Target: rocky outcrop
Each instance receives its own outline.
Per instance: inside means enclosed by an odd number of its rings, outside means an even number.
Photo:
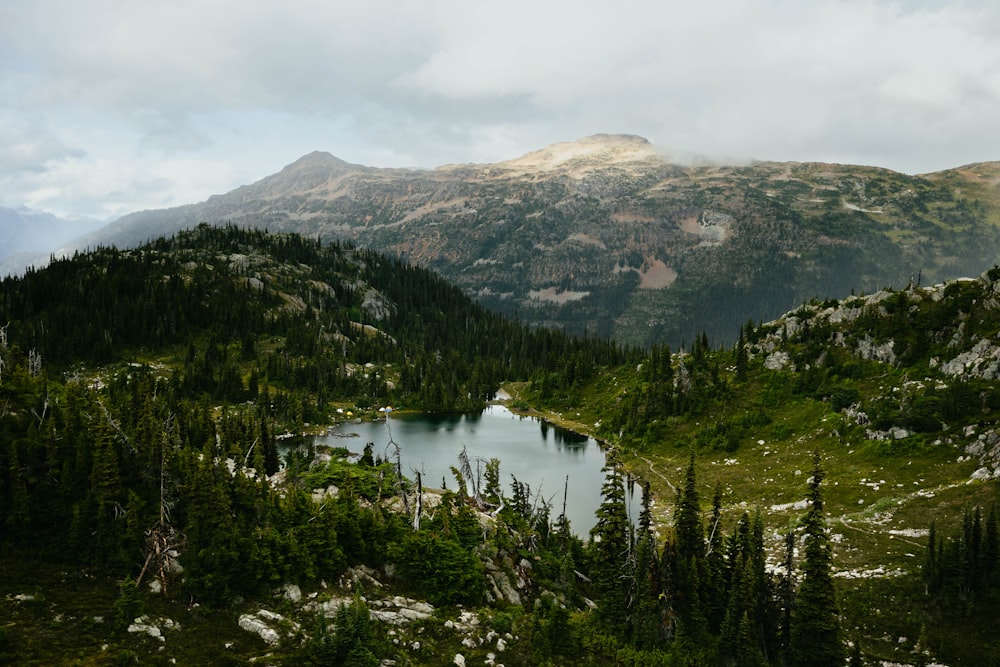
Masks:
[[[299,623],[286,619],[283,615],[264,609],[262,609],[253,614],[244,614],[239,617],[238,625],[242,629],[257,635],[268,645],[276,645],[284,638],[290,637],[298,633],[301,629]]]
[[[143,615],[134,619],[132,623],[126,628],[128,633],[145,634],[161,642],[165,642],[166,638],[163,631],[167,629],[172,630],[180,630],[181,625],[168,618],[153,618],[147,615]]]
[[[790,366],[790,356],[785,351],[777,351],[768,355],[763,362],[765,368],[772,370],[782,370]]]
[[[984,338],[976,342],[972,348],[957,355],[952,359],[942,362],[935,358],[931,360],[932,367],[937,367],[943,374],[963,379],[976,378],[987,380],[994,380],[1000,378],[1000,347],[990,340]]]
[[[368,600],[370,614],[373,619],[386,624],[396,626],[407,625],[414,622],[428,620],[434,613],[434,607],[428,603],[398,596],[392,598]]]

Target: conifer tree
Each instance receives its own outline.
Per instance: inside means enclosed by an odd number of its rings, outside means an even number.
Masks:
[[[605,481],[602,487],[603,500],[596,512],[596,524],[591,530],[590,548],[588,553],[592,580],[599,597],[598,617],[613,629],[623,632],[627,608],[629,571],[627,567],[631,554],[631,537],[625,497],[625,490],[616,455],[610,454],[604,467]]]
[[[701,521],[694,462],[694,455],[692,451],[686,474],[684,487],[678,491],[677,505],[675,511],[674,529],[676,540],[676,562],[674,566],[673,589],[673,604],[678,616],[678,630],[683,637],[696,643],[704,639],[708,629],[705,611],[702,601],[703,584],[709,578],[706,566],[704,533]]]
[[[860,641],[855,638],[850,656],[849,663],[849,667],[864,667],[864,661]]]
[[[746,379],[749,361],[746,343],[743,330],[741,327],[739,338],[736,344],[735,351],[735,366],[737,379],[742,381]]]
[[[9,476],[8,489],[4,489],[2,475],[0,475],[0,491],[5,491],[9,498],[9,505],[5,522],[7,529],[12,529],[15,533],[27,527],[30,521],[29,498],[20,463],[17,444],[15,440],[11,440],[8,445],[8,460]]]
[[[1000,559],[1000,536],[998,536],[998,520],[995,502],[991,507],[990,511],[987,517],[983,549],[983,560],[985,577],[988,583],[992,582],[997,571],[998,559]]]
[[[695,463],[693,451],[690,456],[689,464],[686,470],[684,487],[679,491],[677,506],[675,512],[675,532],[677,540],[677,548],[679,555],[684,561],[701,556],[704,551],[704,535],[700,515],[699,497],[696,486]]]
[[[635,551],[635,564],[630,609],[630,625],[633,643],[637,648],[645,650],[654,648],[659,640],[661,622],[659,612],[659,595],[660,591],[659,570],[655,537],[652,530],[652,522],[650,506],[652,500],[650,486],[648,482],[643,487],[643,504],[639,519]]]
[[[776,603],[779,611],[777,644],[779,653],[784,656],[787,651],[792,629],[792,611],[795,607],[795,533],[790,530],[785,536],[785,557],[782,563],[782,572],[777,584]]]
[[[819,454],[815,452],[813,474],[809,481],[809,508],[802,522],[804,537],[803,559],[801,566],[801,582],[797,595],[793,612],[788,662],[795,667],[828,667],[843,664],[845,658],[841,635],[839,613],[832,575],[832,550],[827,532],[823,500],[820,486],[824,476]]]
[[[721,523],[721,487],[717,485],[713,499],[711,522],[708,529],[706,564],[708,575],[706,582],[706,612],[711,632],[718,633],[726,611],[727,601],[727,568],[723,534]]]

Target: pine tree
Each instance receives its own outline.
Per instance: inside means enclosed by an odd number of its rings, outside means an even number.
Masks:
[[[721,520],[721,487],[717,486],[713,499],[711,524],[708,528],[708,543],[706,559],[706,564],[708,575],[706,582],[706,612],[711,632],[718,634],[725,615],[727,603],[727,569]]]
[[[842,641],[839,614],[832,575],[832,550],[827,531],[820,486],[824,476],[818,451],[814,455],[813,474],[809,481],[809,508],[802,522],[804,534],[803,560],[801,567],[801,582],[793,611],[789,655],[789,663],[796,667],[827,667],[843,664],[845,659]]]
[[[741,381],[746,379],[749,362],[748,353],[743,330],[741,327],[739,338],[736,344],[735,353],[735,360],[736,378]]]
[[[123,580],[119,582],[119,595],[114,604],[114,627],[116,631],[124,633],[133,620],[143,614],[143,601],[142,594],[137,585],[135,580],[128,576]]]
[[[849,667],[864,667],[864,661],[860,641],[861,640],[855,638],[849,660]]]
[[[633,643],[637,648],[645,650],[655,648],[660,638],[661,619],[659,613],[659,599],[660,586],[656,542],[653,532],[650,505],[652,500],[650,486],[647,481],[643,490],[643,504],[639,519],[635,551],[635,564],[632,593],[630,600],[630,625]]]
[[[778,622],[777,640],[778,650],[781,655],[786,655],[789,646],[791,631],[791,622],[795,600],[794,553],[795,536],[794,531],[789,530],[785,537],[785,554],[783,562],[783,571],[777,583],[776,600],[780,615]]]
[[[683,489],[679,490],[675,513],[674,528],[676,539],[677,562],[674,568],[674,606],[678,615],[678,629],[683,638],[697,643],[706,637],[708,625],[702,600],[703,582],[708,582],[709,574],[706,565],[704,532],[701,520],[699,498],[696,486],[695,463],[692,451]]]
[[[2,482],[2,475],[0,475],[0,491],[6,491],[9,496],[9,507],[5,523],[7,527],[17,533],[28,527],[30,522],[29,497],[18,454],[18,449],[16,440],[10,440],[8,447],[9,489],[3,489]]]
[[[590,531],[591,538],[588,556],[592,580],[599,597],[598,617],[610,628],[620,633],[624,632],[629,584],[628,564],[631,557],[631,545],[630,527],[625,498],[625,489],[616,456],[611,454],[604,468],[605,480],[602,489],[603,500],[596,512],[596,524]]]
[[[700,516],[699,498],[696,486],[695,463],[694,455],[692,451],[686,472],[684,488],[680,490],[674,520],[678,554],[684,560],[688,560],[702,556],[704,552],[704,534]]]
[[[748,613],[744,613],[740,621],[738,631],[736,658],[735,664],[741,667],[765,667],[767,663],[760,648],[760,644],[755,635],[754,623],[751,621]]]
[[[983,564],[985,576],[988,584],[993,581],[997,570],[998,560],[1000,557],[1000,537],[998,537],[998,520],[995,502],[991,507],[990,511],[987,517],[983,549]]]

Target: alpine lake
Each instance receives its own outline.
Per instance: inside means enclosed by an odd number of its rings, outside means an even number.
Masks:
[[[368,443],[373,443],[373,455],[395,461],[397,444],[403,474],[412,481],[420,471],[423,487],[455,490],[459,487],[451,468],[460,468],[459,454],[465,449],[474,477],[483,475],[490,458],[500,459],[500,482],[505,495],[509,495],[513,478],[530,486],[532,496],[550,505],[550,518],[553,522],[564,510],[575,534],[586,540],[595,522],[595,512],[602,501],[605,455],[598,442],[592,438],[550,424],[537,418],[516,415],[502,405],[492,404],[480,413],[453,414],[385,413],[385,418],[374,421],[348,421],[330,427],[325,434],[314,436],[313,445],[319,447],[345,448],[353,454],[360,454]],[[630,516],[636,522],[641,505],[641,486],[629,483],[626,490]],[[467,483],[471,490],[474,479]]]

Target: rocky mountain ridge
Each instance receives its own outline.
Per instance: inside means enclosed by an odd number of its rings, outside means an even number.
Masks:
[[[450,165],[431,170],[373,168],[349,164],[327,153],[314,152],[261,180],[198,204],[127,215],[84,241],[128,246],[202,222],[255,227],[347,241],[394,255],[435,270],[490,307],[532,323],[559,327],[571,332],[611,336],[629,343],[667,342],[676,347],[705,330],[715,342],[731,340],[745,319],[769,320],[815,296],[826,298],[902,285],[920,276],[928,283],[982,272],[1000,257],[1000,163],[984,163],[924,176],[910,176],[879,168],[815,163],[754,163],[743,165],[682,165],[673,163],[644,138],[625,135],[599,135],[552,146],[501,163]]]

